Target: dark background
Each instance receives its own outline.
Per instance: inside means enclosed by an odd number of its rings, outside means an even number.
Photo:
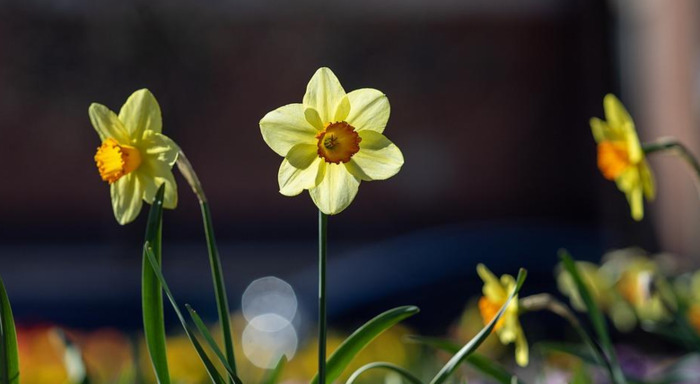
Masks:
[[[0,273],[6,282],[19,323],[51,322],[80,327],[117,326],[127,330],[140,328],[140,255],[147,205],[137,221],[121,228],[113,218],[107,185],[100,180],[92,158],[100,143],[88,119],[87,108],[94,101],[117,111],[133,90],[149,87],[163,108],[164,132],[184,149],[197,171],[211,203],[233,310],[249,281],[272,274],[291,282],[308,314],[315,312],[316,266],[316,210],[307,193],[291,199],[278,194],[276,175],[281,159],[263,142],[257,122],[265,113],[285,104],[301,101],[308,80],[319,66],[329,66],[348,91],[366,86],[387,93],[393,110],[385,134],[401,148],[407,161],[401,172],[389,181],[364,183],[350,209],[329,219],[329,311],[333,325],[353,324],[393,305],[418,304],[423,310],[412,324],[435,333],[454,320],[470,297],[480,292],[481,283],[475,273],[476,262],[484,262],[496,272],[516,274],[520,266],[531,270],[524,292],[554,291],[553,269],[558,248],[567,247],[577,258],[598,260],[606,248],[640,245],[654,251],[657,245],[649,222],[633,223],[624,196],[598,174],[588,118],[602,115],[602,95],[619,90],[612,40],[613,16],[604,1],[339,2],[133,2],[85,2],[0,1]],[[192,302],[213,321],[215,313],[204,238],[196,199],[176,170],[181,204],[165,214],[164,271],[181,302]]]

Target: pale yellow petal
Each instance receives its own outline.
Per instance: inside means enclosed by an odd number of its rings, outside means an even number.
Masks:
[[[629,159],[632,164],[636,164],[642,160],[644,155],[635,129],[633,123],[630,121],[625,124],[623,128],[625,132],[625,141],[626,141]]]
[[[346,163],[347,170],[362,180],[368,181],[373,180],[382,180],[390,178],[399,172],[404,162],[404,157],[398,147],[380,133],[373,131],[360,131],[359,134],[362,139],[360,146],[360,151],[353,156],[350,162]]]
[[[630,206],[631,214],[632,218],[636,221],[642,221],[644,213],[642,196],[643,192],[641,186],[634,188],[627,192],[627,196],[628,202]]]
[[[321,120],[324,124],[332,122],[336,114],[336,111],[346,95],[345,91],[336,76],[328,67],[319,68],[308,83],[306,92],[303,98],[303,104],[305,108],[310,107],[315,109],[318,113]]]
[[[172,167],[176,162],[179,151],[179,147],[173,140],[162,134],[151,131],[146,131],[141,142],[139,143],[138,147],[141,153],[154,159],[166,163]]]
[[[348,172],[342,164],[327,163],[326,167],[326,171],[322,181],[314,188],[309,191],[312,199],[318,208],[324,213],[330,215],[338,214],[348,207],[355,197],[358,191],[360,180]]]
[[[295,168],[287,159],[283,160],[278,172],[278,181],[281,195],[289,196],[295,196],[299,194],[304,190],[313,188],[320,183],[326,170],[325,163],[321,158],[316,157],[310,165],[304,169]]]
[[[89,116],[92,124],[102,141],[111,138],[122,144],[129,144],[130,142],[128,134],[126,130],[116,114],[103,105],[95,103],[92,103],[89,108]]]
[[[114,215],[119,224],[124,225],[131,222],[137,218],[141,209],[142,205],[143,186],[138,178],[132,173],[122,177],[110,186],[110,192]]]
[[[351,105],[349,99],[346,94],[339,102],[336,108],[334,115],[333,122],[346,121],[347,117],[349,114],[351,109]]]
[[[136,172],[143,186],[144,190],[143,198],[147,203],[152,204],[158,189],[163,184],[165,184],[165,188],[163,202],[163,207],[169,209],[174,209],[177,207],[178,199],[177,187],[172,170],[170,165],[165,162],[152,161],[144,161]]]
[[[294,145],[301,144],[315,144],[317,131],[312,125],[307,122],[302,104],[289,104],[270,112],[263,117],[259,123],[262,135],[264,140],[272,150],[281,156],[286,156],[288,152]]]
[[[346,121],[359,131],[368,130],[376,131],[380,133],[384,131],[390,115],[390,105],[388,99],[385,94],[375,89],[364,88],[353,91],[348,94],[350,102],[351,109]]]
[[[119,113],[119,118],[124,125],[132,140],[138,141],[142,139],[144,131],[152,131],[158,133],[162,132],[162,122],[161,111],[158,103],[152,93],[147,89],[142,89],[135,92],[130,96],[122,107]]]
[[[325,130],[324,124],[321,119],[317,110],[311,107],[304,108],[304,114],[306,119],[308,123],[319,131]]]
[[[291,148],[287,154],[286,159],[290,164],[292,166],[301,170],[308,168],[316,159],[320,159],[318,153],[318,149],[316,145],[308,144],[298,144]]]

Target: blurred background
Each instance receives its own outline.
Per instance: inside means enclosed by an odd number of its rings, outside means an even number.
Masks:
[[[555,290],[552,273],[558,248],[568,248],[577,259],[598,260],[605,250],[636,245],[653,252],[673,252],[682,266],[698,265],[700,210],[692,175],[678,159],[659,155],[650,160],[658,182],[658,200],[647,208],[644,222],[633,222],[624,195],[599,174],[588,118],[603,115],[602,98],[608,91],[617,94],[635,118],[642,142],[673,134],[700,154],[700,132],[697,128],[699,75],[698,4],[691,0],[603,0],[341,1],[172,1],[0,0],[0,269],[20,324],[54,323],[87,329],[113,327],[128,331],[140,330],[140,253],[147,211],[135,222],[121,228],[113,218],[107,184],[100,180],[92,157],[100,143],[86,112],[93,101],[117,111],[133,90],[149,88],[161,104],[165,133],[181,146],[197,170],[211,204],[232,310],[239,310],[248,286],[259,277],[274,276],[293,290],[294,310],[290,316],[300,339],[313,330],[316,307],[316,210],[307,193],[291,199],[278,194],[277,171],[281,160],[263,141],[257,123],[264,114],[287,103],[300,102],[309,79],[319,66],[331,67],[347,91],[367,86],[387,93],[393,111],[385,134],[403,150],[407,163],[398,175],[386,182],[363,183],[351,208],[329,220],[329,313],[332,326],[351,328],[384,309],[401,304],[417,304],[423,312],[409,323],[425,333],[440,333],[458,317],[470,297],[481,291],[474,265],[484,261],[494,272],[515,274],[520,266],[531,271],[524,293]],[[164,271],[179,301],[192,303],[211,322],[216,318],[203,231],[196,198],[176,170],[181,204],[165,214]]]

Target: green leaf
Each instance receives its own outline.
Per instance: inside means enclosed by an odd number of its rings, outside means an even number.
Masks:
[[[215,292],[215,296],[219,318],[219,322],[221,326],[224,343],[224,347],[226,354],[226,358],[231,368],[234,375],[236,374],[236,367],[230,321],[229,312],[229,308],[223,275],[221,267],[221,263],[215,238],[209,205],[205,200],[200,200],[200,204],[207,242],[210,265]]]
[[[503,384],[512,384],[515,376],[499,364],[492,360],[476,352],[474,352],[466,357],[465,362],[483,374]],[[460,346],[452,341],[440,338],[416,336],[409,336],[408,341],[417,343],[431,347],[454,355],[459,352]],[[522,382],[515,377],[516,383],[522,384]]]
[[[406,379],[413,384],[422,384],[421,380],[405,369],[399,366],[386,362],[375,362],[364,365],[360,368],[354,372],[349,378],[345,384],[351,384],[363,373],[369,370],[379,368],[387,369],[397,373]]]
[[[610,363],[608,367],[611,379],[615,384],[626,384],[627,382],[617,360],[617,357],[608,332],[606,321],[601,311],[595,303],[590,292],[576,266],[574,261],[566,250],[560,250],[559,255],[564,267],[571,276],[586,307],[588,315],[602,348],[607,355],[607,359]]]
[[[281,378],[282,373],[288,361],[284,354],[280,359],[275,368],[268,373],[262,381],[262,384],[277,384]]]
[[[0,384],[19,384],[19,362],[17,340],[15,326],[9,299],[2,279],[0,277]]]
[[[518,273],[516,286],[504,304],[496,315],[489,323],[486,327],[485,327],[449,360],[447,364],[438,372],[431,382],[431,384],[439,384],[445,382],[449,377],[466,358],[474,352],[489,335],[498,321],[504,313],[510,303],[520,290],[524,282],[527,275],[526,270],[521,268]]]
[[[142,306],[145,340],[156,377],[159,384],[170,384],[170,380],[166,350],[166,337],[163,310],[163,301],[161,285],[153,271],[144,249],[142,267]],[[163,208],[164,184],[159,188],[151,206],[147,223],[145,240],[150,246],[153,252],[155,260],[160,264],[161,260],[161,239]]]
[[[148,242],[144,246],[144,252],[147,256],[147,259],[152,267],[154,273],[159,281],[177,316],[180,321],[187,336],[205,366],[205,368],[211,379],[216,384],[225,384],[225,380],[221,376],[197,339],[178,306],[166,282],[159,265]],[[241,380],[229,371],[229,375],[236,384],[241,384]]]
[[[414,306],[402,306],[387,311],[377,316],[366,323],[350,335],[327,360],[326,383],[332,383],[337,379],[352,360],[362,349],[380,334],[397,323],[419,312],[418,308]],[[318,384],[318,376],[316,375],[311,382],[313,384]]]
[[[226,358],[221,350],[218,346],[208,329],[197,313],[188,304],[184,304],[194,322],[197,328],[204,337],[210,347],[214,352],[227,371],[232,375],[236,375],[235,368],[230,366]]]

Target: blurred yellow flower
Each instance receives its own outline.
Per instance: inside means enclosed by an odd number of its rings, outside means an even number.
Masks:
[[[133,221],[139,214],[143,200],[152,204],[160,184],[165,184],[164,208],[174,209],[177,204],[177,188],[171,169],[177,159],[179,148],[172,140],[161,133],[162,123],[160,107],[152,94],[145,88],[132,93],[117,115],[102,104],[92,103],[89,109],[90,119],[102,142],[94,158],[101,177],[110,184],[111,199],[114,213],[118,222],[123,225]]]
[[[317,70],[309,82],[302,103],[286,105],[266,114],[260,121],[260,127],[263,138],[273,151],[285,158],[279,168],[278,177],[280,192],[286,196],[295,196],[308,189],[314,203],[324,213],[330,215],[339,213],[349,206],[357,194],[360,182],[387,179],[398,173],[405,161],[399,148],[383,135],[390,113],[388,98],[380,91],[368,88],[356,90],[346,94],[338,79],[330,69],[324,67]]]
[[[477,272],[484,282],[483,291],[483,295],[479,300],[479,308],[484,324],[488,324],[496,315],[500,309],[506,302],[510,293],[516,288],[516,282],[512,275],[501,275],[500,281],[484,264],[477,264]],[[504,344],[515,343],[515,351],[517,365],[524,366],[528,365],[529,355],[528,344],[519,320],[518,298],[516,295],[507,308],[503,315],[496,324],[494,329],[499,337],[500,341]]]
[[[22,384],[70,384],[70,379],[69,374],[64,360],[65,350],[65,346],[55,334],[52,327],[38,327],[36,328],[18,328],[17,330],[19,361],[20,365],[20,376]]]
[[[609,305],[611,299],[610,292],[612,284],[604,273],[602,273],[597,265],[593,263],[582,261],[576,261],[576,266],[584,281],[589,289],[594,301],[601,309],[605,310]],[[557,266],[556,278],[558,287],[561,292],[570,299],[572,306],[577,310],[582,311],[586,311],[586,307],[574,282],[570,274],[564,269],[562,265]]]
[[[655,190],[654,180],[638,138],[633,120],[619,100],[613,94],[607,94],[604,98],[604,108],[606,121],[596,118],[590,119],[590,124],[594,138],[598,145],[598,167],[606,179],[615,181],[619,190],[625,193],[631,209],[631,214],[635,221],[642,220],[644,212],[642,200],[643,196],[649,201],[654,200]]]

